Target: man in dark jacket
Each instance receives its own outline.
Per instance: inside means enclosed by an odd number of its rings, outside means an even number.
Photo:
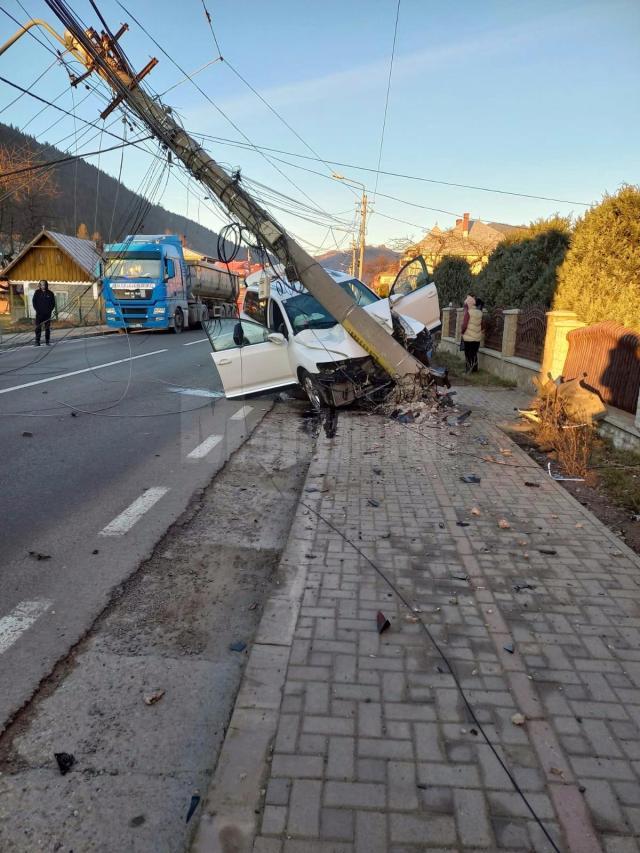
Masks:
[[[49,290],[48,282],[45,280],[41,280],[32,298],[32,304],[35,311],[36,317],[35,338],[36,346],[40,346],[41,333],[43,326],[45,331],[45,345],[50,346],[50,323],[52,314],[56,311],[56,302],[54,293]]]

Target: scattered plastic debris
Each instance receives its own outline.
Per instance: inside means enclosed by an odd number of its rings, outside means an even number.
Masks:
[[[146,705],[150,706],[156,703],[164,696],[166,691],[164,689],[160,689],[153,692],[144,696],[144,701]]]
[[[564,779],[564,771],[557,767],[553,766],[549,768],[549,772],[554,775]]]
[[[199,804],[201,799],[199,795],[192,795],[188,811],[186,817],[185,823],[189,823],[190,820]]]
[[[231,643],[229,647],[230,651],[237,652],[243,652],[247,647],[246,643],[242,641],[237,641],[232,643]]]
[[[451,575],[452,579],[458,580],[461,581],[468,581],[468,574],[459,573],[457,574],[453,574]]]
[[[76,762],[75,756],[72,753],[61,752],[53,754],[58,766],[60,774],[64,776],[69,772]]]
[[[526,721],[526,717],[520,713],[516,713],[512,715],[511,720],[512,723],[517,726],[523,726]]]
[[[470,523],[465,521],[457,521],[456,524],[456,526],[462,527],[466,527],[470,526]]]
[[[129,822],[129,826],[134,828],[143,825],[146,821],[145,815],[137,815],[132,818]]]
[[[541,483],[529,481],[525,481],[524,484],[526,487],[535,488],[539,488]]]
[[[28,553],[30,557],[38,561],[51,559],[51,555],[31,550]]]
[[[378,500],[371,498],[370,497],[367,501],[368,505],[369,505],[373,507],[378,507],[380,506],[380,502]]]
[[[460,479],[463,483],[472,484],[479,484],[481,481],[481,477],[475,474],[466,474],[462,476],[461,475]]]
[[[511,528],[511,524],[505,519],[500,519],[498,522],[498,527],[501,529],[509,529]]]
[[[513,585],[513,590],[516,592],[520,592],[526,590],[534,590],[536,586],[527,582],[522,583],[517,583]]]
[[[406,614],[404,618],[405,621],[411,624],[415,624],[419,622],[420,621],[418,617],[410,614]]]
[[[515,650],[514,644],[512,643],[508,643],[503,646],[503,649],[507,652],[511,654],[514,654]]]
[[[584,482],[584,478],[576,478],[566,477],[552,473],[551,468],[551,462],[548,462],[547,470],[550,477],[554,480],[560,482]]]
[[[557,555],[557,550],[553,548],[544,548],[544,547],[538,549],[539,553],[546,555],[551,555],[549,556]]]
[[[390,621],[385,616],[382,611],[378,611],[376,616],[377,628],[379,634],[381,634],[390,627]]]
[[[33,433],[29,431],[23,431],[22,436],[23,437],[33,437]]]
[[[472,515],[477,517],[482,515],[481,514],[481,510],[477,507],[473,506],[470,512],[471,512]]]
[[[258,606],[258,602],[253,602],[248,606],[248,610],[250,611],[254,611],[256,610]]]
[[[99,549],[93,549],[92,554],[93,555],[97,555],[99,553]]]

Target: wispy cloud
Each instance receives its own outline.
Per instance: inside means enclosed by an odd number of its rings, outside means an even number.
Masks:
[[[526,26],[511,26],[437,46],[430,45],[422,50],[396,57],[394,68],[394,84],[431,74],[432,81],[434,72],[443,74],[457,63],[521,49],[537,41],[550,22],[548,16]],[[340,71],[260,90],[263,97],[279,110],[302,105],[319,104],[364,94],[368,92],[379,92],[386,84],[388,72],[388,59],[384,58]],[[247,115],[255,115],[257,100],[251,92],[244,92],[239,95],[229,96],[217,101],[220,107],[237,119]],[[203,107],[187,113],[188,119],[197,126],[210,115],[210,109]],[[553,18],[556,24],[560,24],[560,15]]]

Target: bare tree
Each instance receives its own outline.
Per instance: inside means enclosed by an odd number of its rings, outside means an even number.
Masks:
[[[27,149],[0,145],[0,240],[8,249],[11,256],[15,253],[17,247],[34,237],[43,219],[47,216],[50,200],[59,194],[56,176],[51,168],[38,168],[41,162],[35,154]]]

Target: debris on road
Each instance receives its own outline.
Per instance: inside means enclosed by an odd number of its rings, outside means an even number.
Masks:
[[[451,575],[452,579],[462,581],[468,581],[468,575],[466,574],[461,573],[457,574],[453,574]]]
[[[577,478],[567,477],[552,473],[551,468],[551,462],[548,462],[547,470],[550,477],[554,480],[558,482],[584,482],[584,478],[576,477]]]
[[[230,644],[229,650],[235,652],[243,652],[247,647],[246,643],[242,641],[237,641]]]
[[[188,811],[186,817],[185,823],[189,823],[190,820],[199,804],[201,799],[199,795],[192,795]]]
[[[503,649],[510,654],[514,654],[515,650],[515,647],[513,643],[508,643],[503,646]]]
[[[75,756],[72,753],[61,752],[53,754],[58,766],[60,774],[64,776],[69,772],[76,762]]]
[[[457,521],[456,524],[456,526],[462,527],[466,527],[470,526],[470,523],[466,521]]]
[[[557,555],[557,550],[553,548],[540,548],[538,549],[539,553],[540,553],[544,555],[548,555],[552,556]]]
[[[524,485],[527,487],[534,488],[539,488],[541,483],[529,481],[525,481]]]
[[[378,634],[381,634],[390,627],[390,622],[387,618],[382,611],[378,611],[376,617]]]
[[[30,557],[38,561],[43,560],[47,560],[51,559],[51,555],[31,550],[28,553]]]
[[[481,514],[481,510],[477,507],[473,506],[470,512],[471,512],[472,515],[477,517],[482,515]]]
[[[373,507],[378,507],[380,506],[380,502],[378,500],[371,498],[370,497],[367,501],[368,505],[369,505]]]
[[[460,477],[460,479],[463,483],[470,484],[479,484],[481,481],[481,477],[475,474],[465,474]]]
[[[521,713],[516,713],[512,715],[511,720],[512,723],[517,726],[523,726],[526,721],[526,717]]]
[[[29,431],[23,431],[22,436],[23,437],[33,437],[33,433]]]
[[[498,527],[505,530],[511,528],[511,524],[505,519],[500,519],[498,522]]]
[[[146,705],[150,706],[156,703],[164,696],[166,691],[164,689],[160,689],[144,696],[144,701]]]
[[[520,592],[526,590],[534,590],[536,586],[527,582],[522,583],[517,583],[513,585],[513,590],[516,592]]]

